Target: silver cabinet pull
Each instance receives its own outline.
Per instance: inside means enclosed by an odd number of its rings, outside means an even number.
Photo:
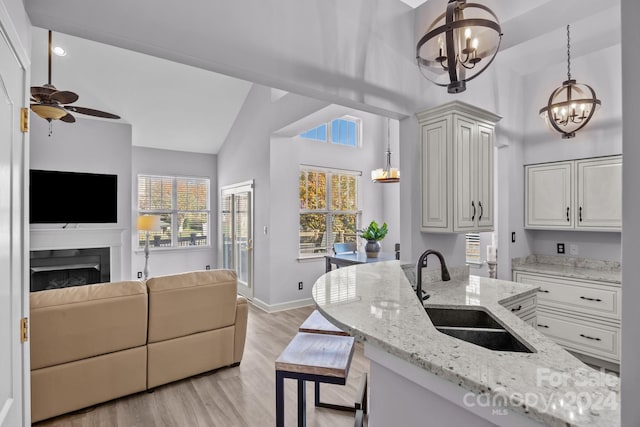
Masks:
[[[580,336],[586,339],[597,341],[601,341],[601,339],[596,337],[592,337],[582,334],[580,334]]]
[[[580,299],[587,300],[587,301],[602,302],[602,300],[598,298],[592,298],[581,296],[580,295]]]

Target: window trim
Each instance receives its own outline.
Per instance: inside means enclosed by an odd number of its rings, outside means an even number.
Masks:
[[[168,175],[149,173],[138,173],[136,179],[136,197],[137,215],[143,215],[147,214],[154,215],[171,215],[171,246],[159,247],[149,246],[150,251],[198,250],[209,249],[213,247],[211,228],[212,221],[211,214],[211,177],[203,176]],[[153,209],[145,210],[140,208],[140,194],[139,189],[141,177],[166,178],[171,179],[171,209]],[[206,235],[207,245],[191,245],[181,246],[179,243],[179,234],[177,216],[182,213],[207,213]],[[180,179],[185,180],[196,180],[205,181],[207,188],[206,195],[206,209],[194,210],[182,210],[178,209],[178,194],[177,187]],[[141,231],[136,230],[138,234],[137,241],[141,242]],[[144,246],[140,246],[136,245],[135,251],[143,250]]]
[[[321,209],[298,209],[298,226],[300,223],[300,216],[304,214],[312,214],[327,215],[327,219],[333,215],[356,215],[356,230],[361,227],[362,216],[362,212],[360,200],[360,181],[359,179],[362,175],[362,171],[324,167],[320,166],[305,164],[300,164],[298,170],[298,179],[303,171],[309,172],[326,173],[327,175],[326,183],[327,187],[326,191],[325,208]],[[330,209],[331,182],[330,176],[334,174],[345,175],[350,175],[356,177],[356,210],[334,210]],[[298,250],[297,261],[303,261],[323,258],[326,255],[330,254],[331,247],[328,242],[324,248],[327,252],[318,254],[302,254],[300,251],[300,236],[298,233]],[[330,221],[326,221],[326,233],[331,233]],[[301,187],[298,184],[298,193]]]

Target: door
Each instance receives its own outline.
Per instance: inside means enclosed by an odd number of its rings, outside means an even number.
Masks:
[[[577,161],[578,184],[577,193],[577,212],[576,229],[595,229],[617,231],[621,230],[622,224],[622,158],[618,156],[612,158]]]
[[[422,229],[428,231],[451,231],[449,201],[451,194],[449,175],[451,156],[449,152],[449,120],[444,119],[422,126],[422,152],[421,157],[422,165]]]
[[[0,276],[0,427],[11,427],[29,424],[29,399],[23,399],[29,390],[29,382],[28,368],[29,346],[21,343],[20,324],[23,316],[27,311],[28,290],[23,285],[25,275],[23,233],[25,220],[23,206],[24,173],[23,136],[20,127],[20,109],[25,103],[25,72],[9,42],[0,15]]]
[[[531,165],[526,167],[526,183],[525,210],[526,220],[525,227],[530,228],[553,229],[568,229],[574,227],[574,220],[572,186],[572,162],[558,162],[558,163],[539,165]]]
[[[454,122],[454,131],[455,135],[454,150],[454,161],[455,165],[454,172],[455,203],[454,210],[454,231],[475,231],[478,217],[480,210],[476,196],[477,192],[477,146],[475,134],[476,130],[476,124],[472,121],[459,117],[455,117]]]
[[[238,278],[238,292],[249,299],[253,298],[253,244],[254,240],[253,223],[253,181],[223,187],[221,193],[221,231],[222,267],[236,271]]]
[[[479,124],[478,129],[477,158],[477,200],[478,210],[476,219],[478,231],[493,231],[493,153],[493,147],[494,133],[493,128]]]

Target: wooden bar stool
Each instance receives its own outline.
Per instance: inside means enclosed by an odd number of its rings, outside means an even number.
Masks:
[[[325,383],[345,385],[354,351],[355,341],[353,337],[337,335],[299,332],[291,341],[275,362],[276,378],[276,427],[284,427],[284,379],[289,378],[298,380],[298,426],[302,427],[306,426],[306,404],[305,381],[314,381],[316,385],[315,405],[318,406],[355,412],[364,412],[363,400],[366,399],[366,376],[364,390],[360,390],[360,400],[354,407],[322,403],[319,397],[319,383]]]
[[[342,330],[327,320],[318,310],[314,310],[300,326],[299,328],[299,332],[313,333],[334,335],[349,336],[351,335],[349,333]]]

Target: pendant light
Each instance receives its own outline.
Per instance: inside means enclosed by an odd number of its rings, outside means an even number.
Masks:
[[[567,24],[567,80],[562,83],[562,85],[554,90],[549,98],[547,105],[540,109],[539,114],[552,129],[561,133],[563,139],[573,138],[576,132],[584,127],[594,115],[596,109],[601,106],[601,101],[596,98],[595,92],[589,85],[577,83],[571,76],[570,35],[570,26]]]
[[[391,168],[391,161],[390,138],[390,119],[387,119],[387,140],[386,163],[385,167],[376,169],[371,172],[371,178],[373,182],[384,183],[395,183],[400,181],[400,171],[396,168]]]
[[[449,93],[455,94],[466,90],[466,82],[472,80],[484,71],[494,59],[498,51],[502,37],[501,28],[496,15],[486,6],[476,3],[468,3],[464,0],[449,0],[446,11],[434,20],[416,46],[416,59],[420,70],[424,77],[439,86],[446,86]]]

